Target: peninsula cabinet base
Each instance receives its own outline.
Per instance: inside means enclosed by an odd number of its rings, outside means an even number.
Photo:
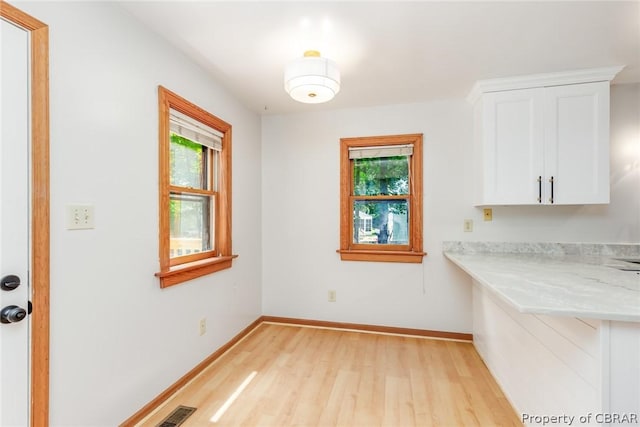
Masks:
[[[520,416],[523,423],[528,426],[550,425],[607,426],[640,425],[640,323],[588,319],[521,313],[474,280],[473,285],[473,324],[474,346]]]

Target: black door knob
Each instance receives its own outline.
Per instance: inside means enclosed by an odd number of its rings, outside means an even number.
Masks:
[[[14,305],[9,306],[5,307],[0,311],[0,323],[14,323],[19,322],[27,316],[27,312],[22,308]]]
[[[21,283],[20,279],[18,276],[14,275],[7,275],[0,280],[0,288],[3,290],[8,291],[16,289]]]

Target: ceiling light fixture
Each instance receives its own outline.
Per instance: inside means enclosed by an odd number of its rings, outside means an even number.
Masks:
[[[295,100],[304,103],[322,103],[330,100],[340,91],[340,73],[334,61],[321,57],[320,52],[313,50],[309,50],[304,53],[304,56],[293,61],[286,66],[284,76],[284,86],[287,93]]]

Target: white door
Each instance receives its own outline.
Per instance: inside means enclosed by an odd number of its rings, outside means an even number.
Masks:
[[[21,284],[13,290],[0,289],[0,309],[4,309],[0,315],[0,400],[0,426],[29,426],[29,392],[30,326],[29,317],[19,310],[27,310],[31,292],[29,275],[30,255],[29,239],[30,197],[30,146],[29,33],[5,20],[0,18],[0,213],[0,279],[4,278],[5,288],[12,288],[16,281],[8,276],[17,276]],[[10,311],[5,309],[14,306]]]
[[[543,109],[543,89],[524,89],[483,94],[483,134],[484,204],[537,204],[541,189],[538,178],[543,176],[543,140],[544,136]]]
[[[551,196],[549,179],[553,177],[553,204],[572,204],[609,203],[609,82],[588,83],[545,88],[545,130],[545,168],[547,193],[545,199],[548,204]]]

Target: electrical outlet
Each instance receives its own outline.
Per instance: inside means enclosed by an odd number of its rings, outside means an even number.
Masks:
[[[207,329],[206,318],[202,318],[199,323],[199,332],[200,336],[201,336],[205,334]]]
[[[473,230],[473,220],[471,219],[465,219],[464,222],[463,228],[464,232],[472,232]]]
[[[336,302],[336,291],[334,290],[329,290],[328,293],[328,301],[331,302]]]
[[[492,209],[490,208],[485,208],[484,210],[483,208],[483,213],[484,221],[492,221]]]
[[[94,222],[94,205],[67,205],[67,230],[89,229],[93,229],[95,225]]]

